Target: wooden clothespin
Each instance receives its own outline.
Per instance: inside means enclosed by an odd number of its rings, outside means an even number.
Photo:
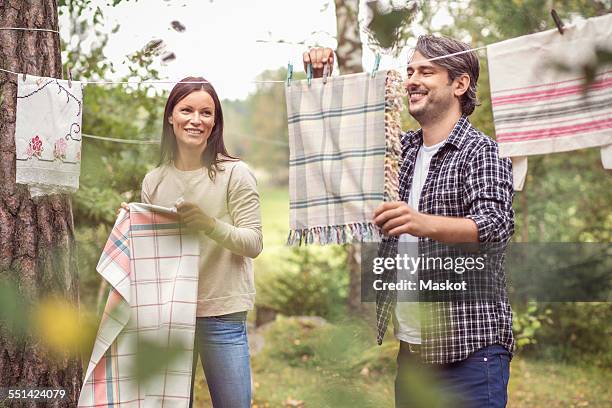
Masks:
[[[68,84],[69,88],[71,88],[72,82],[72,77],[71,70],[68,66],[67,68],[68,72]]]
[[[565,28],[563,23],[559,16],[558,15],[555,9],[551,9],[551,15],[560,34],[563,35],[564,33]]]

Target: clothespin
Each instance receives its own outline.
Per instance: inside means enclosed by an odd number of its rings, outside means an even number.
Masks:
[[[312,64],[310,63],[308,63],[307,68],[307,81],[309,87],[311,85],[312,75]]]
[[[564,29],[565,29],[564,25],[562,21],[558,15],[555,9],[551,9],[551,15],[560,34],[563,35],[564,33]]]
[[[372,69],[371,77],[374,78],[376,73],[379,68],[381,57],[379,53],[377,53],[375,59],[373,70]]]
[[[293,65],[290,63],[288,63],[286,85],[289,86],[291,85],[291,82],[293,74]]]
[[[69,67],[67,68],[68,72],[68,84],[69,88],[71,88],[72,82],[72,76],[70,68]]]
[[[22,74],[22,79],[24,83],[26,80],[26,74],[27,76],[26,71],[25,69],[24,72]]]
[[[323,78],[323,84],[326,84],[327,82],[327,78],[329,74],[328,75],[329,69],[329,64],[324,64],[323,75],[322,80]]]

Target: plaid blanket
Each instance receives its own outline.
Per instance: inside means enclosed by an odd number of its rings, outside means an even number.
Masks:
[[[493,113],[497,140],[501,157],[517,157],[568,151],[612,144],[612,65],[608,64],[597,69],[593,82],[588,88],[584,87],[584,73],[581,69],[585,64],[592,63],[597,49],[612,51],[610,40],[612,36],[612,14],[588,19],[567,27],[561,36],[556,29],[520,37],[490,45],[487,50]],[[526,158],[515,162],[515,186],[521,186],[526,172]],[[606,164],[605,154],[612,154],[612,149],[603,149],[602,160]]]
[[[289,163],[290,221],[289,245],[317,242],[321,244],[379,240],[381,236],[380,231],[371,221],[374,210],[384,200],[397,200],[399,161],[401,152],[399,112],[403,107],[401,76],[396,71],[378,71],[374,77],[367,73],[354,74],[329,78],[325,84],[321,79],[314,79],[310,86],[305,81],[293,81],[286,89],[290,155]]]
[[[189,407],[197,297],[199,245],[197,239],[182,234],[176,213],[166,208],[149,205],[131,203],[129,212],[122,210],[119,215],[97,266],[97,270],[112,288],[103,314],[77,407]],[[136,359],[145,355],[136,356],[145,344],[156,348],[171,351],[176,357],[167,362],[162,369],[155,371],[144,383],[138,380]]]

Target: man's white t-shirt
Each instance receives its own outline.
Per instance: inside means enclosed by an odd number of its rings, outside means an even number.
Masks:
[[[397,303],[395,310],[395,316],[398,324],[395,330],[395,336],[399,340],[414,344],[421,344],[420,319],[420,310],[418,302],[418,291],[398,291]],[[416,160],[408,203],[411,208],[418,210],[419,202],[423,186],[426,180],[432,158],[446,141],[445,140],[435,145],[429,146],[422,145],[418,152]],[[418,257],[418,238],[409,234],[403,234],[399,236],[398,249],[398,254],[402,257],[406,255],[415,259]],[[416,287],[418,288],[418,274],[416,270],[404,269],[397,269],[397,278],[398,282],[403,280],[415,282]]]

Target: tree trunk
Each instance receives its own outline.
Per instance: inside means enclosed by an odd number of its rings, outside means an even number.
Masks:
[[[359,9],[359,0],[335,0],[337,28],[337,37],[338,45],[336,51],[340,73],[344,75],[363,71],[362,60],[362,44],[360,36],[358,17]],[[349,312],[357,314],[361,312],[363,304],[361,301],[361,244],[347,245],[347,257],[350,274],[348,301],[348,305]]]
[[[354,73],[358,73],[363,71],[362,60],[362,44],[360,36],[358,17],[359,9],[359,0],[335,0],[337,28],[337,54],[339,70],[342,75]]]
[[[60,297],[77,306],[79,301],[75,238],[70,195],[53,195],[31,200],[27,188],[15,184],[15,133],[17,80],[16,75],[0,72],[0,248],[0,280],[11,282],[17,287],[25,305],[32,305],[38,299],[48,296]],[[44,351],[44,344],[34,335],[33,330],[27,332],[23,338],[18,339],[9,333],[6,325],[0,327],[0,387],[64,388],[67,397],[52,402],[27,400],[22,406],[76,407],[82,380],[82,368],[80,358],[67,355],[51,360]],[[0,59],[2,67],[13,71],[48,77],[61,77],[60,39],[58,33],[30,31],[0,30]],[[58,30],[57,0],[0,0],[0,26],[38,28]]]

